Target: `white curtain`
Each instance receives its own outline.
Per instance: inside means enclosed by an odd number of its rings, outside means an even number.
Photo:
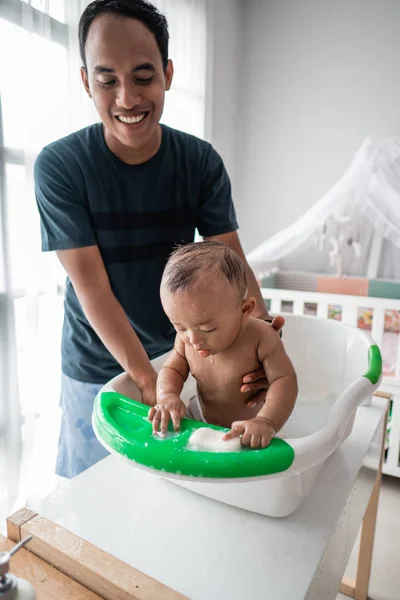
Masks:
[[[40,226],[33,189],[33,164],[38,153],[46,144],[98,120],[93,104],[86,96],[81,83],[79,71],[78,20],[88,0],[0,0],[0,96],[2,109],[0,145],[0,218],[0,346],[1,350],[0,399],[0,508],[8,512],[18,494],[17,503],[23,503],[27,495],[34,493],[42,495],[54,485],[53,473],[58,433],[59,416],[60,346],[63,305],[62,289],[65,276],[54,255],[41,253]],[[204,137],[206,62],[206,0],[156,0],[155,4],[166,14],[170,27],[170,53],[175,65],[173,88],[167,95],[163,122],[171,126]],[[20,441],[21,431],[23,439],[22,454]]]
[[[41,254],[40,227],[33,189],[33,164],[38,153],[44,145],[72,131],[78,116],[84,113],[82,99],[75,91],[79,88],[79,67],[73,82],[71,76],[76,52],[71,50],[66,7],[71,3],[58,0],[1,0],[0,5],[0,80],[2,138],[0,142],[2,177],[1,195],[2,241],[3,254],[0,266],[4,274],[1,295],[1,329],[2,367],[0,404],[2,452],[1,457],[7,477],[1,476],[3,502],[1,506],[2,517],[17,505],[24,503],[29,490],[36,486],[43,490],[41,477],[50,471],[49,459],[56,449],[56,433],[59,421],[58,402],[60,371],[59,349],[62,308],[62,298],[58,293],[58,285],[64,276],[54,256]]]
[[[169,54],[173,62],[175,71],[172,88],[166,95],[166,102],[162,121],[172,127],[195,135],[204,138],[205,124],[206,68],[207,64],[207,0],[155,0],[154,3],[166,17],[169,25],[170,39]]]
[[[4,519],[15,501],[18,493],[22,450],[22,422],[18,390],[18,384],[16,368],[16,348],[13,305],[11,297],[9,254],[6,221],[7,215],[4,154],[2,140],[3,140],[1,98],[0,99],[0,522],[4,524]]]

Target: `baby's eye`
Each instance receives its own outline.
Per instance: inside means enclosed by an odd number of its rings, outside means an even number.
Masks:
[[[206,330],[201,330],[202,332],[207,334],[210,333],[215,332],[217,328],[212,328],[214,329]]]

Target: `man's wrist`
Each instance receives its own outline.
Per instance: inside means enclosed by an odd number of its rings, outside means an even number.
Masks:
[[[152,367],[148,370],[139,372],[137,371],[130,373],[129,374],[138,387],[141,391],[145,388],[151,386],[156,387],[157,377],[157,373]]]

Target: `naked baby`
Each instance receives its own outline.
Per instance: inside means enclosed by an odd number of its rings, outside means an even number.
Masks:
[[[224,436],[224,441],[240,437],[242,446],[265,448],[284,425],[293,410],[297,395],[297,376],[279,335],[270,324],[251,316],[256,300],[248,296],[244,265],[234,251],[224,244],[210,241],[190,244],[180,247],[171,255],[165,269],[161,284],[161,299],[164,310],[177,331],[174,349],[159,373],[157,384],[157,405],[149,410],[149,419],[153,422],[153,432],[166,433],[170,419],[177,432],[184,416],[231,429]],[[244,393],[240,390],[244,375],[258,369],[260,365],[264,368],[269,385],[264,401],[251,409],[248,405],[254,392]],[[197,383],[197,393],[186,408],[179,396],[190,371]]]

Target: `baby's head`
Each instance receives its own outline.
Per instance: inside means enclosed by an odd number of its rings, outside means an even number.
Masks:
[[[198,351],[204,357],[226,350],[237,338],[255,306],[255,298],[247,298],[247,283],[244,265],[235,252],[224,243],[209,241],[181,246],[171,254],[163,274],[161,285],[161,299],[164,310],[174,326],[178,334],[185,343]]]

